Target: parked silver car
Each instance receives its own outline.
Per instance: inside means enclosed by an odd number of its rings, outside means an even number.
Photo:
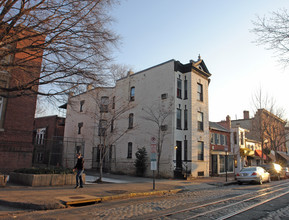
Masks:
[[[263,168],[258,166],[254,167],[246,167],[241,170],[236,176],[236,178],[239,184],[245,183],[256,182],[260,184],[263,184],[263,182],[271,182],[270,174]]]

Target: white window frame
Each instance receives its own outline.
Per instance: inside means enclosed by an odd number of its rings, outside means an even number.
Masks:
[[[3,111],[4,102],[4,98],[2,97],[0,97],[0,121],[2,119]]]

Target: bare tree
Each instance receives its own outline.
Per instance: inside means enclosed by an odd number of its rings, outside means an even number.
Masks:
[[[124,64],[112,64],[109,69],[108,77],[109,75],[111,80],[111,81],[108,82],[110,85],[115,86],[117,80],[121,79],[122,78],[126,77],[129,71],[132,71],[132,67],[129,66]]]
[[[142,117],[148,121],[152,122],[155,126],[156,135],[157,141],[157,174],[159,177],[160,173],[160,160],[162,152],[163,144],[165,137],[168,133],[168,124],[167,119],[173,112],[173,103],[171,99],[168,104],[169,105],[165,105],[165,104],[161,102],[157,104],[150,107],[148,107],[142,108],[146,115]]]
[[[11,97],[35,94],[39,94],[45,96],[53,96],[66,94],[68,91],[79,90],[82,86],[86,87],[87,84],[101,85],[105,79],[106,70],[108,70],[111,59],[111,51],[117,44],[119,38],[110,28],[112,19],[108,14],[109,10],[118,0],[32,0],[2,0],[0,4],[0,61],[4,60],[12,56],[13,58],[11,62],[2,63],[0,70],[9,72],[17,69],[21,69],[23,73],[21,77],[26,80],[17,79],[18,76],[10,76],[17,78],[13,79],[19,83],[13,87],[0,86],[0,91],[4,92],[2,96],[7,97]],[[41,75],[31,75],[32,61],[42,60],[42,68]],[[38,86],[43,86],[39,91]]]
[[[127,133],[132,130],[133,126],[129,123],[132,123],[128,117],[129,124],[125,130],[121,130],[115,126],[115,122],[120,119],[126,116],[128,111],[134,107],[130,103],[121,105],[118,104],[116,109],[115,105],[118,100],[115,100],[110,103],[101,97],[101,98],[95,101],[100,111],[95,114],[98,121],[98,132],[99,140],[98,138],[99,161],[99,179],[96,181],[100,182],[102,181],[103,171],[104,160],[106,159],[108,154],[112,149],[111,149],[117,141]]]
[[[269,150],[267,149],[274,151],[276,156],[278,151],[284,151],[286,140],[287,133],[285,129],[286,123],[287,123],[285,119],[283,119],[284,111],[282,108],[278,108],[273,98],[269,98],[269,96],[264,94],[261,88],[260,88],[253,98],[253,104],[255,107],[255,111],[256,113],[252,121],[252,126],[250,134],[251,133],[255,139],[261,141],[262,151],[262,161],[263,159],[263,154]]]
[[[275,51],[280,61],[285,64],[286,67],[289,63],[289,55],[288,57],[289,49],[289,15],[286,9],[284,9],[271,13],[271,17],[257,17],[256,21],[253,21],[253,25],[255,26],[252,30],[258,37],[256,43],[260,45],[266,45],[266,49]]]

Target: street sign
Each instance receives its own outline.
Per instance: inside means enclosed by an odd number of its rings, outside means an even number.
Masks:
[[[157,141],[155,137],[151,137],[151,144],[156,144]]]
[[[151,161],[156,161],[157,159],[157,153],[151,153]]]
[[[151,144],[151,153],[157,153],[157,145],[155,144]]]
[[[151,161],[151,169],[152,171],[157,170],[157,165],[156,161]]]

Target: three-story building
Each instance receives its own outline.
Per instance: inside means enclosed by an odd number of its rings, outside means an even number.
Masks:
[[[181,176],[185,174],[195,177],[209,176],[209,149],[210,143],[208,101],[208,88],[211,76],[203,60],[199,56],[199,61],[191,61],[185,65],[174,59],[136,73],[129,72],[127,76],[117,81],[114,88],[94,89],[85,93],[70,98],[68,102],[65,132],[65,137],[83,138],[84,142],[84,157],[90,162],[85,165],[90,168],[96,165],[101,153],[106,153],[105,163],[112,172],[120,172],[130,174],[135,174],[134,160],[137,149],[145,146],[150,158],[152,156],[151,147],[156,143],[157,159],[159,167],[158,171],[161,176],[168,177]],[[108,109],[105,113],[100,114],[101,110],[96,103],[106,104]],[[87,108],[87,114],[80,113],[81,100]],[[108,152],[102,152],[103,145],[108,145]],[[80,104],[74,111],[72,102]],[[151,170],[147,169],[147,177],[152,174]],[[98,96],[97,100],[92,100],[91,96]],[[75,153],[75,148],[70,150]],[[66,161],[70,160],[67,155]]]

